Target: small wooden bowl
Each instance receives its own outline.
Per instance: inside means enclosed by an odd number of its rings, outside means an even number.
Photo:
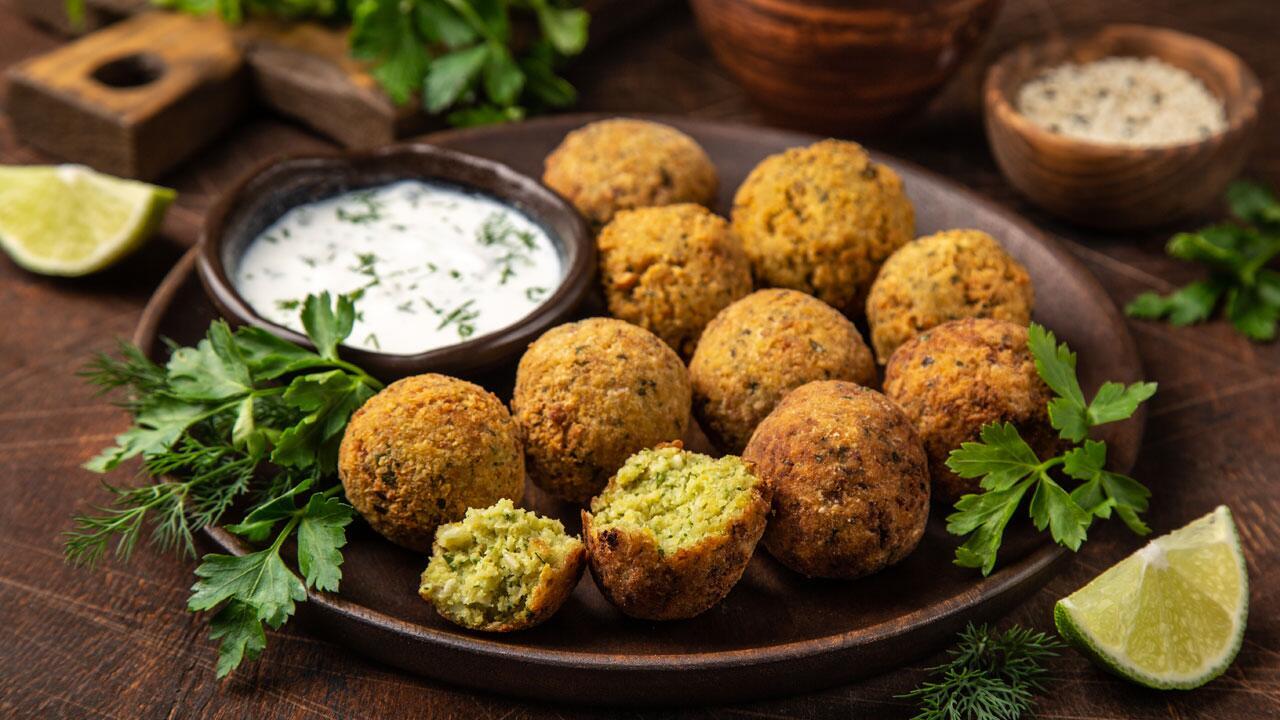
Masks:
[[[553,294],[523,319],[507,327],[460,343],[421,353],[404,355],[376,352],[343,346],[341,356],[388,382],[409,375],[433,372],[476,379],[514,362],[534,339],[550,328],[571,318],[594,286],[597,247],[580,215],[567,203],[537,181],[497,162],[425,144],[404,144],[367,152],[292,157],[267,163],[238,182],[209,212],[197,251],[197,270],[204,289],[221,314],[236,323],[260,327],[297,344],[312,348],[304,335],[260,317],[238,292],[230,278],[247,245],[288,209],[352,190],[408,179],[437,181],[490,195],[523,212],[546,229],[560,256],[565,278]]]
[[[1002,0],[692,0],[700,30],[719,60],[773,120],[786,126],[823,133],[844,134],[885,130],[927,103],[988,33]]]
[[[1003,55],[987,72],[983,90],[985,126],[993,154],[1006,179],[1031,201],[1047,211],[1086,226],[1108,229],[1127,229],[1155,226],[1193,215],[1219,200],[1227,184],[1240,173],[1255,134],[1262,91],[1256,77],[1237,55],[1208,41],[1171,30],[1138,25],[1110,25],[1087,37],[1025,44]],[[1191,73],[1224,102],[1227,122],[1226,130],[1200,141],[1157,147],[1139,147],[1095,143],[1069,138],[1039,127],[1014,109],[1018,89],[1045,69],[1068,62],[1085,63],[1111,56],[1154,57]]]

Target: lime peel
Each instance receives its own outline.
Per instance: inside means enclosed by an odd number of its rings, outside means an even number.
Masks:
[[[144,243],[154,232],[175,195],[174,191],[136,181],[109,176],[80,165],[54,166],[0,166],[0,245],[18,265],[38,274],[65,276],[85,275],[108,267]]]
[[[1211,513],[1167,535],[1154,540],[1055,605],[1054,620],[1060,635],[1078,650],[1109,671],[1138,684],[1159,689],[1193,689],[1223,674],[1239,652],[1248,615],[1248,582],[1246,565],[1230,509],[1221,505]]]

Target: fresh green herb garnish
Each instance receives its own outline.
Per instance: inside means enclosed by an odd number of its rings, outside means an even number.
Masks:
[[[357,207],[351,208],[339,206],[335,211],[336,219],[355,224],[368,224],[382,219],[384,207],[372,192],[352,193],[351,200]],[[369,263],[373,262],[372,258]]]
[[[1050,421],[1061,437],[1077,446],[1061,455],[1041,460],[1011,423],[992,423],[981,430],[981,442],[968,442],[951,452],[946,465],[961,478],[979,478],[983,493],[965,495],[956,502],[956,511],[947,517],[949,533],[970,537],[956,550],[955,563],[960,566],[980,568],[985,576],[992,571],[1006,526],[1029,491],[1032,495],[1028,511],[1038,530],[1049,529],[1055,542],[1077,551],[1095,517],[1109,519],[1113,510],[1132,531],[1142,536],[1150,531],[1137,515],[1146,510],[1149,491],[1132,478],[1105,470],[1106,443],[1087,439],[1091,427],[1130,418],[1140,404],[1156,392],[1156,383],[1104,383],[1091,401],[1086,402],[1076,374],[1076,355],[1064,344],[1058,344],[1052,332],[1033,322],[1028,329],[1029,345],[1039,375],[1057,396],[1048,404]],[[1055,469],[1081,483],[1069,493],[1050,473]]]
[[[527,299],[531,302],[538,302],[546,296],[548,289],[544,287],[534,286],[526,289],[525,294]]]
[[[276,300],[276,307],[283,311],[289,311],[296,310],[301,307],[302,301],[297,299]]]
[[[477,242],[484,247],[493,247],[506,248],[507,252],[496,258],[495,262],[501,268],[499,284],[504,285],[517,274],[516,266],[521,264],[528,265],[533,263],[527,253],[537,247],[532,232],[516,230],[507,216],[502,213],[493,213],[486,218],[477,232]]]
[[[587,43],[589,14],[569,0],[348,0],[153,0],[155,5],[196,14],[218,13],[226,22],[239,23],[249,14],[273,15],[288,20],[315,18],[351,23],[348,41],[352,56],[373,62],[372,74],[396,104],[406,103],[417,93],[428,113],[444,113],[451,124],[464,126],[521,120],[527,111],[566,107],[576,100],[576,90],[556,73],[567,58],[580,54]],[[513,12],[532,20],[536,30],[532,37],[515,31],[512,20]],[[74,23],[83,18],[84,0],[64,0]]]
[[[451,324],[455,324],[460,338],[467,338],[474,334],[475,330],[474,320],[479,317],[479,311],[471,308],[475,300],[467,300],[467,301],[445,314],[437,329],[443,329]]]
[[[1056,657],[1063,644],[1045,634],[1014,626],[1002,633],[993,633],[985,625],[976,627],[971,624],[960,634],[958,644],[947,652],[952,656],[948,663],[929,669],[934,679],[899,697],[919,701],[919,708],[912,720],[1016,720],[1034,709],[1035,696],[1044,690],[1043,682],[1047,671],[1042,664],[1047,658]]]
[[[265,646],[264,622],[276,629],[287,620],[309,587],[333,591],[338,587],[346,527],[353,511],[337,497],[341,487],[334,482],[338,446],[349,415],[382,387],[376,379],[337,356],[337,345],[350,334],[356,314],[350,297],[308,296],[302,306],[302,323],[316,351],[312,352],[252,326],[232,331],[223,320],[211,324],[206,337],[193,347],[174,347],[166,365],[153,364],[137,347],[123,345],[118,359],[99,354],[81,374],[105,391],[126,390],[122,404],[134,417],[133,425],[116,439],[117,443],[86,463],[88,469],[104,473],[140,455],[144,474],[160,481],[130,489],[109,486],[114,502],[91,515],[77,516],[65,537],[65,555],[71,563],[93,565],[112,545],[119,558],[126,560],[149,525],[152,543],[194,556],[193,532],[222,521],[234,501],[249,495],[249,509],[241,521],[226,528],[256,544],[275,536],[266,548],[240,557],[212,553],[203,558],[188,606],[193,611],[212,611],[211,638],[221,641],[216,672],[221,678],[247,658],[256,658]],[[295,539],[301,578],[286,565],[279,552],[287,539]]]
[[[1264,187],[1246,182],[1235,182],[1228,188],[1227,199],[1237,222],[1214,225],[1193,233],[1179,233],[1170,240],[1166,248],[1169,255],[1182,260],[1202,263],[1209,268],[1210,276],[1163,296],[1153,292],[1142,293],[1125,307],[1129,316],[1147,319],[1165,319],[1173,325],[1186,326],[1207,320],[1221,302],[1225,316],[1239,332],[1256,342],[1275,339],[1280,313],[1280,272],[1265,267],[1280,251],[1280,201]]]

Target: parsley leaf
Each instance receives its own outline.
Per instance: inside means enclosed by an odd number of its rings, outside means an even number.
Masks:
[[[216,671],[217,678],[222,678],[228,675],[246,658],[253,660],[258,658],[266,646],[266,636],[255,607],[243,602],[231,600],[210,619],[210,638],[220,642]]]
[[[1256,342],[1275,339],[1280,321],[1280,275],[1265,266],[1280,253],[1280,203],[1267,188],[1247,182],[1235,182],[1228,188],[1227,199],[1237,222],[1214,225],[1192,233],[1178,233],[1168,242],[1167,253],[1176,258],[1205,265],[1211,275],[1164,296],[1151,292],[1141,293],[1124,308],[1129,316],[1150,320],[1165,319],[1175,325],[1189,325],[1207,320],[1219,305],[1237,331]]]
[[[1095,517],[1108,519],[1114,510],[1131,530],[1142,535],[1149,531],[1138,515],[1146,510],[1149,491],[1131,478],[1105,470],[1106,443],[1087,439],[1091,427],[1128,418],[1156,391],[1156,383],[1104,383],[1091,401],[1087,402],[1076,375],[1076,355],[1045,328],[1033,323],[1028,330],[1028,343],[1040,376],[1056,395],[1048,404],[1050,421],[1062,438],[1084,444],[1057,456],[1040,460],[1011,423],[992,423],[981,429],[980,442],[967,442],[951,452],[946,466],[963,478],[980,478],[981,493],[963,495],[956,503],[956,511],[947,517],[949,533],[968,538],[955,550],[956,565],[980,568],[984,575],[993,570],[1006,526],[1030,491],[1029,515],[1038,530],[1048,529],[1054,541],[1075,551],[1081,546]],[[1083,482],[1069,493],[1052,473],[1058,468],[1066,477]]]
[[[346,543],[345,527],[353,520],[353,508],[335,498],[314,494],[303,509],[297,533],[299,565],[307,585],[325,591],[337,591],[341,578],[342,548]]]
[[[489,55],[490,50],[487,45],[477,45],[470,48],[459,50],[440,57],[431,66],[426,78],[424,90],[425,105],[429,112],[436,113],[454,104],[463,93],[474,84]]]
[[[308,336],[316,346],[317,353],[327,359],[334,360],[338,358],[337,345],[349,336],[353,327],[355,318],[354,302],[349,295],[339,295],[335,304],[331,305],[330,294],[326,291],[317,296],[309,295],[304,303],[302,314],[302,321]]]

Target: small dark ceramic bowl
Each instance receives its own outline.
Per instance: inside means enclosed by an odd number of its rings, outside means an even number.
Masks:
[[[353,190],[409,179],[441,182],[488,195],[509,204],[542,226],[556,245],[564,272],[563,282],[549,298],[516,324],[454,345],[410,355],[380,353],[344,346],[341,355],[385,381],[428,371],[473,378],[514,362],[533,340],[552,327],[571,318],[592,287],[596,263],[596,245],[580,216],[571,206],[535,180],[496,162],[424,144],[405,144],[372,151],[332,155],[292,157],[270,162],[240,181],[216,203],[205,222],[197,258],[198,273],[209,297],[224,316],[236,323],[258,326],[300,345],[312,347],[303,335],[260,317],[234,287],[231,277],[248,244],[289,209]]]

